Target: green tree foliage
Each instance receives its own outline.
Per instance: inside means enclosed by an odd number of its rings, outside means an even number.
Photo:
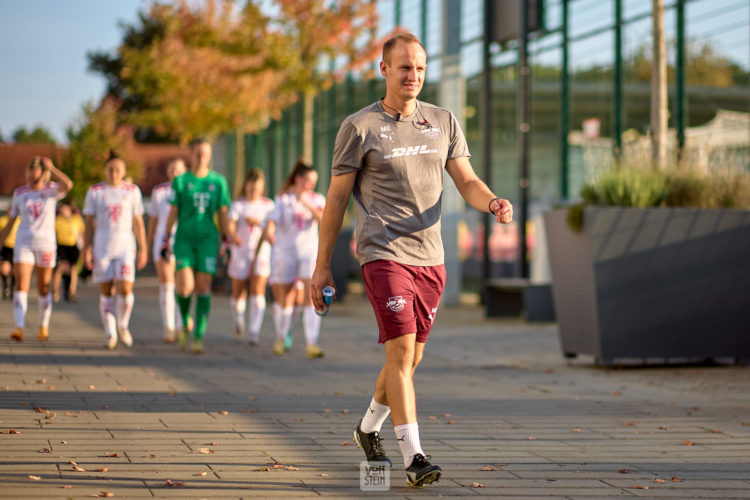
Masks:
[[[75,183],[70,195],[81,207],[89,185],[104,181],[104,166],[110,151],[114,151],[123,158],[127,166],[127,174],[138,180],[142,173],[142,166],[134,158],[133,150],[135,146],[132,127],[121,125],[119,104],[115,99],[105,99],[98,108],[91,102],[84,104],[80,119],[66,129],[66,135],[69,145],[62,158],[62,168]]]
[[[23,126],[18,128],[13,132],[12,137],[13,141],[17,143],[36,144],[56,144],[56,141],[49,131],[42,127],[37,125],[33,130],[28,130]]]
[[[137,23],[120,25],[125,33],[116,54],[97,52],[88,54],[90,69],[103,75],[108,80],[108,94],[121,100],[123,113],[130,124],[135,125],[137,139],[176,140],[186,142],[199,135],[211,135],[232,130],[252,132],[264,127],[270,118],[279,118],[282,110],[294,102],[300,93],[316,92],[325,88],[346,71],[373,59],[377,43],[372,43],[376,14],[374,3],[355,0],[319,0],[279,1],[276,9],[262,9],[263,1],[202,0],[198,1],[154,2],[139,14]],[[335,74],[319,64],[326,55],[331,60],[339,57],[345,62]]]

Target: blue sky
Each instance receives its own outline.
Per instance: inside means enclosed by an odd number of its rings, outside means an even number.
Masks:
[[[59,141],[64,142],[64,128],[80,116],[82,105],[87,101],[100,99],[105,89],[105,81],[101,76],[87,72],[86,52],[97,50],[115,50],[122,36],[118,21],[135,22],[138,10],[150,4],[149,0],[0,0],[0,131],[6,140],[20,126],[31,128],[39,124],[51,131]],[[691,40],[708,41],[721,53],[746,68],[750,67],[750,28],[750,2],[746,0],[692,0],[687,3],[688,36]],[[571,22],[573,31],[581,27],[588,29],[612,22],[612,2],[599,0],[576,0]],[[573,66],[611,63],[611,33],[573,45]],[[625,33],[625,49],[630,51],[649,36],[650,22],[646,18],[628,28]],[[480,24],[472,13],[481,8],[482,0],[465,0],[465,30]],[[624,0],[624,12],[627,17],[650,9],[650,0]],[[470,51],[465,53],[465,71],[478,71],[480,59],[470,57]],[[674,14],[669,11],[666,21],[667,38],[674,37]],[[395,3],[381,0],[385,27],[393,16],[385,15]],[[415,0],[402,0],[402,8],[413,9],[420,3]],[[436,40],[428,34],[427,40],[430,53],[438,49]],[[559,1],[550,0],[551,18]],[[554,63],[559,54],[552,52],[546,55],[554,59],[545,62]],[[429,26],[440,22],[430,14]],[[437,61],[432,61],[432,68],[438,68]],[[433,5],[441,0],[428,0]]]
[[[0,102],[0,130],[6,140],[18,126],[34,127],[39,124],[50,130],[58,140],[64,141],[64,128],[79,116],[83,103],[89,100],[97,100],[104,94],[105,82],[102,77],[88,72],[86,53],[93,50],[114,50],[119,43],[122,34],[117,21],[135,21],[139,8],[148,4],[143,0],[0,0]]]

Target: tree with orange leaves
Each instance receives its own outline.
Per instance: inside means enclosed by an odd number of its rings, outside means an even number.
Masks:
[[[347,72],[363,67],[377,58],[382,42],[375,39],[374,34],[378,19],[375,2],[358,0],[275,0],[280,12],[278,21],[289,37],[285,51],[293,56],[289,66],[289,85],[304,96],[305,113],[303,155],[309,162],[312,158],[312,112],[314,96],[319,92],[327,89],[336,81],[342,79]]]

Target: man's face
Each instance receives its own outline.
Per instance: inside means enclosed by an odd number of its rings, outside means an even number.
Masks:
[[[426,54],[418,43],[398,41],[392,49],[389,56],[390,62],[381,61],[380,65],[381,73],[386,79],[387,93],[404,101],[415,99],[421,91],[424,81],[426,66]]]

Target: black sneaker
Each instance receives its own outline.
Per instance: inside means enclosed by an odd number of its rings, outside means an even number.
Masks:
[[[364,449],[368,463],[373,463],[378,462],[387,464],[388,468],[392,466],[392,462],[387,456],[384,450],[381,437],[378,431],[376,431],[369,433],[364,433],[360,428],[362,420],[361,419],[354,433],[354,440],[358,447]]]
[[[407,482],[409,487],[420,488],[428,484],[439,481],[441,474],[441,468],[436,465],[432,465],[424,455],[420,454],[416,454],[413,458],[412,462],[408,468],[406,468]]]

